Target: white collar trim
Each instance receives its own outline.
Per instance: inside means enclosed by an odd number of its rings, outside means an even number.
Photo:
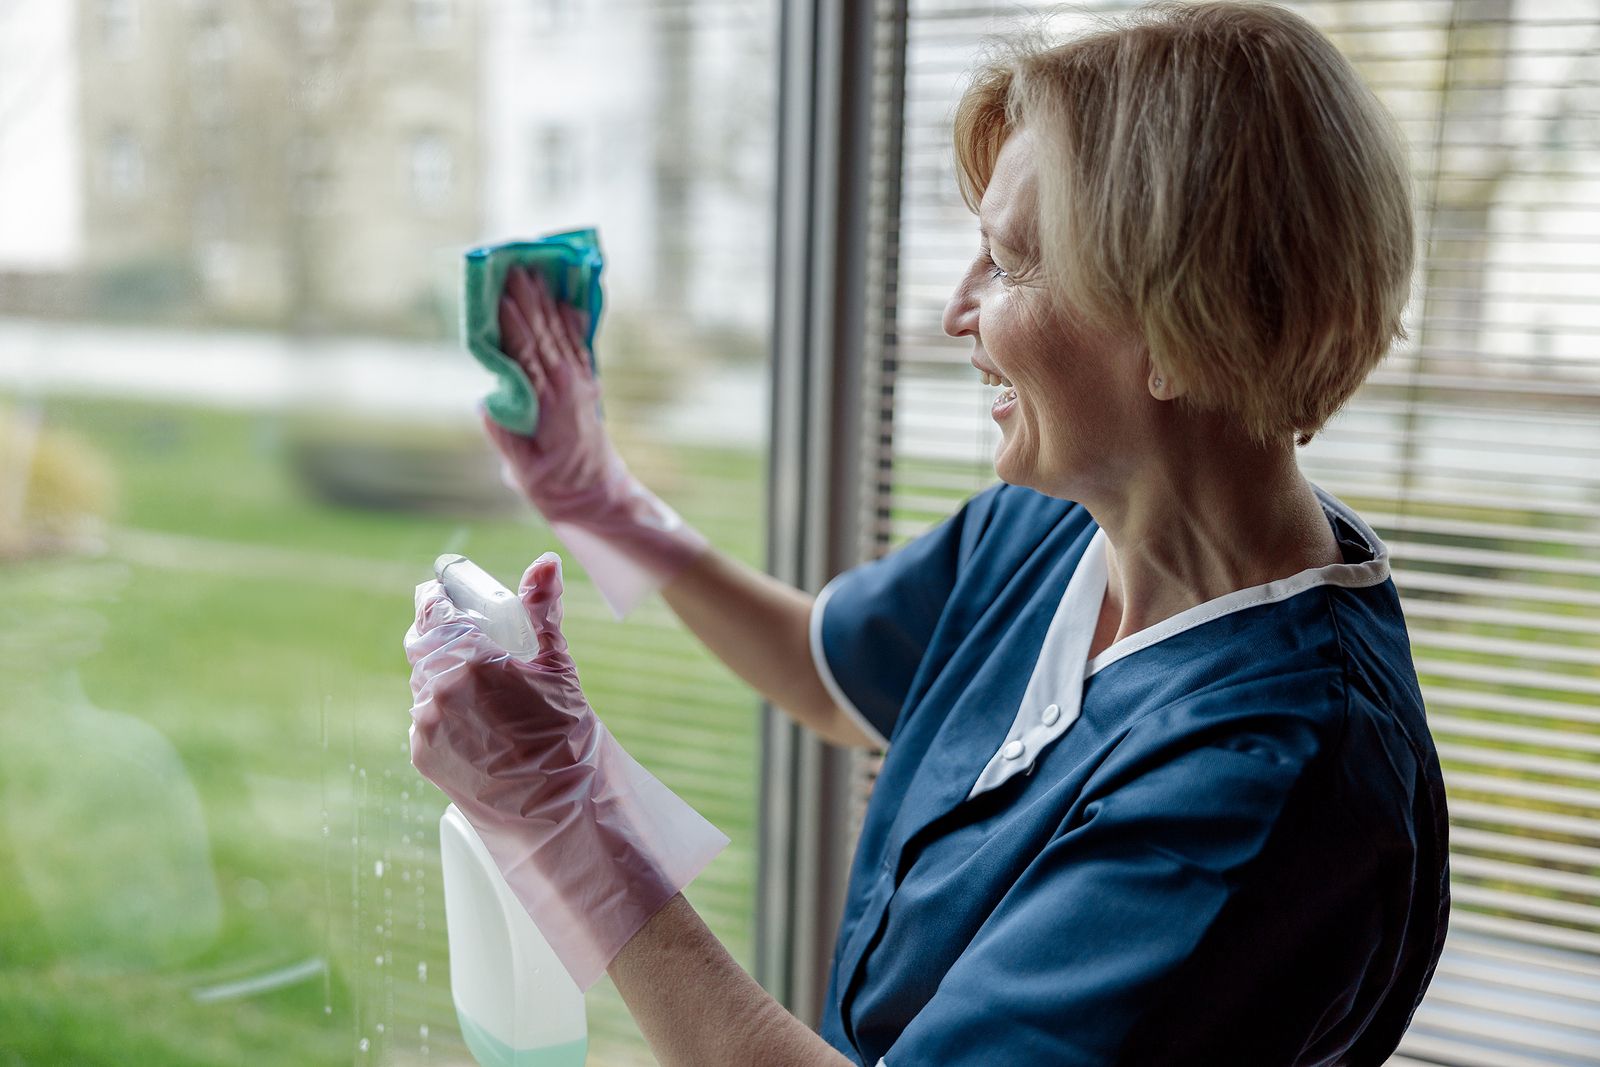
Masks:
[[[1209,621],[1248,608],[1279,602],[1322,584],[1358,589],[1379,584],[1390,576],[1389,550],[1367,523],[1339,500],[1317,486],[1312,486],[1329,518],[1341,519],[1356,531],[1372,551],[1373,559],[1359,563],[1341,563],[1304,570],[1290,577],[1235,591],[1193,607],[1114,643],[1090,661],[1084,675],[1086,679],[1105,667],[1133,653]]]

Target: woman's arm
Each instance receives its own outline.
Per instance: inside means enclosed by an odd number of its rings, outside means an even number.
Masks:
[[[751,1067],[852,1067],[849,1060],[774,1000],[729,954],[681,894],[673,897],[626,943],[607,969],[640,1029],[663,1067]]]
[[[662,589],[663,598],[689,629],[737,675],[798,722],[832,743],[855,747],[875,747],[873,742],[835,703],[820,678],[810,650],[809,629],[814,597],[712,548]]]

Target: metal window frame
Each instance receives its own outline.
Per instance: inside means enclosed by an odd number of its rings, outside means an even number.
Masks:
[[[877,403],[869,413],[863,393],[882,371],[880,312],[891,304],[897,246],[906,0],[784,0],[780,12],[773,357],[767,511],[768,572],[802,589],[818,590],[829,577],[859,561],[864,513],[875,513],[887,480],[892,404]],[[755,946],[755,977],[788,1009],[814,1026],[820,1017],[855,836],[853,813],[854,754],[809,735],[770,704],[763,704]],[[875,492],[863,494],[864,445],[869,442]],[[886,76],[891,90],[875,100],[874,83]],[[874,151],[888,166],[873,173]]]

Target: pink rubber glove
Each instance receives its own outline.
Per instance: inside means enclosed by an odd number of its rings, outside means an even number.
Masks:
[[[629,756],[597,718],[583,694],[561,630],[561,557],[547,552],[529,566],[519,586],[540,650],[532,660],[518,660],[499,648],[451,602],[438,581],[425,582],[416,589],[416,620],[404,638],[413,695],[411,748],[413,766],[446,793],[474,827],[509,885],[581,990],[595,983],[624,944],[727,845],[730,840]]]
[[[538,399],[539,417],[533,437],[512,433],[480,410],[486,433],[502,456],[504,478],[539,510],[561,541],[582,564],[618,620],[701,556],[709,548],[708,541],[633,476],[603,430],[597,409],[600,391],[583,344],[587,321],[583,311],[556,303],[540,277],[516,267],[509,272],[499,307],[502,347],[526,371]]]

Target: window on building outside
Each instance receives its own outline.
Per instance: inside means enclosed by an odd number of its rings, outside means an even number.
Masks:
[[[555,30],[571,28],[577,24],[582,14],[582,6],[585,0],[529,0],[535,28],[546,30]]]
[[[453,0],[411,0],[411,15],[413,28],[418,35],[426,40],[440,37],[449,32],[453,23]]]
[[[533,152],[534,188],[538,196],[550,201],[558,201],[571,195],[575,187],[580,164],[577,153],[578,145],[570,130],[561,126],[544,126],[535,131]]]
[[[139,0],[99,0],[95,7],[101,43],[109,52],[126,55],[134,51],[138,45],[140,22]]]
[[[104,152],[106,189],[113,200],[126,201],[137,199],[144,190],[145,176],[145,158],[140,142],[132,132],[124,128],[112,130],[105,140]]]
[[[311,132],[296,138],[289,155],[290,179],[294,184],[294,197],[297,209],[309,215],[323,213],[331,208],[334,194],[332,150],[328,138]],[[416,161],[412,161],[413,196],[417,195]],[[448,185],[448,173],[444,178]]]
[[[435,133],[420,133],[412,137],[409,149],[409,170],[412,195],[419,205],[430,208],[441,207],[448,202],[452,191],[454,164],[449,142],[442,135]]]
[[[336,12],[334,0],[294,0],[296,18],[299,32],[308,40],[320,40],[332,33],[336,22]]]

